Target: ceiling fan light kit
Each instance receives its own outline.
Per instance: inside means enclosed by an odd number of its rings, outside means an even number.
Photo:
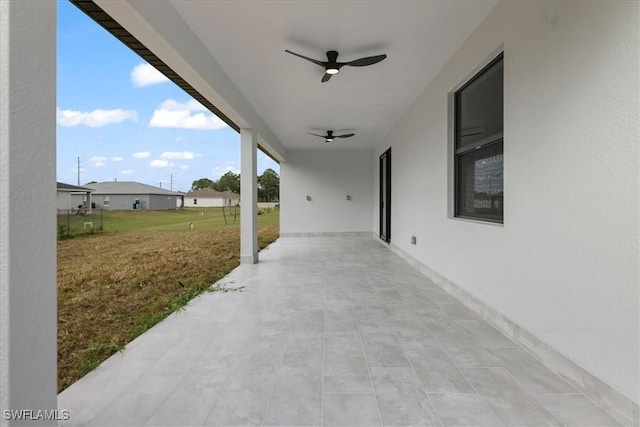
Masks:
[[[343,66],[361,67],[375,64],[383,60],[388,56],[384,54],[361,58],[346,62],[336,62],[339,54],[337,51],[326,51],[327,61],[322,61],[307,57],[289,50],[284,51],[292,55],[297,56],[308,61],[325,68],[325,73],[320,82],[327,82],[334,75],[338,73]]]
[[[349,138],[355,135],[355,133],[346,134],[340,135],[333,135],[333,130],[328,130],[326,135],[321,135],[309,132],[308,134],[315,136],[320,137],[325,139],[325,143],[332,142],[333,142],[335,138]]]
[[[361,58],[347,62],[336,62],[339,55],[337,51],[331,50],[326,52],[327,61],[322,61],[307,57],[303,55],[287,50],[284,51],[290,54],[299,57],[320,66],[324,68],[325,72],[322,77],[321,82],[324,83],[330,80],[332,76],[339,73],[340,69],[344,66],[360,67],[372,65],[385,60],[388,55],[384,54]],[[340,135],[333,135],[333,130],[328,130],[326,135],[322,135],[311,133],[308,134],[326,139],[325,143],[333,142],[335,138],[348,138],[354,136],[355,133]]]

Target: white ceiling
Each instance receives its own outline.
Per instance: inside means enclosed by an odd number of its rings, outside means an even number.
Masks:
[[[349,148],[354,149],[370,148],[380,144],[392,127],[444,64],[484,18],[495,4],[496,0],[404,1],[205,1],[171,0],[173,7],[202,42],[225,73],[283,146],[287,149]],[[337,50],[340,54],[338,62],[385,53],[388,59],[374,65],[360,68],[345,67],[327,83],[319,82],[324,72],[322,67],[285,53],[286,49],[320,60],[326,60],[326,50]],[[356,136],[326,145],[322,139],[311,136],[306,132],[322,133],[328,129],[355,132]]]

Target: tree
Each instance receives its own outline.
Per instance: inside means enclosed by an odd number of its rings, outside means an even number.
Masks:
[[[258,177],[258,200],[263,201],[270,202],[279,200],[279,176],[273,169],[269,168],[264,171],[262,175]]]
[[[214,187],[215,182],[207,178],[203,178],[193,181],[192,185],[191,190],[203,189],[208,188],[214,188]]]
[[[230,191],[237,194],[240,194],[240,174],[236,174],[230,171],[221,176],[217,182],[215,188],[219,191]]]

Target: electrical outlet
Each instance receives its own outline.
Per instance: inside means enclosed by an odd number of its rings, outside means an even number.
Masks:
[[[411,239],[411,244],[416,245],[417,241],[417,240],[416,236],[412,236]]]

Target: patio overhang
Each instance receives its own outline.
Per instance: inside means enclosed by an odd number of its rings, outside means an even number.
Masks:
[[[372,149],[377,146],[402,114],[453,53],[496,4],[495,0],[468,1],[404,2],[400,8],[396,2],[352,3],[316,2],[215,2],[171,1],[159,2],[94,0],[74,3],[218,115],[235,129],[252,128],[258,133],[258,145],[278,161],[286,161],[286,150],[325,149]],[[339,50],[341,61],[381,53],[388,53],[388,59],[372,67],[346,69],[328,83],[321,84],[322,69],[285,53],[285,48],[322,60],[327,50]],[[343,145],[323,144],[306,133],[311,129],[346,129],[355,131],[356,136]]]

